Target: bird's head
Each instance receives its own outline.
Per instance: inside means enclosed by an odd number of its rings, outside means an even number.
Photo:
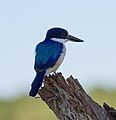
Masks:
[[[68,31],[62,28],[52,28],[48,30],[46,36],[47,39],[52,39],[50,40],[57,41],[63,43],[68,42],[66,41],[80,42],[84,42],[84,41],[71,35],[69,35]]]

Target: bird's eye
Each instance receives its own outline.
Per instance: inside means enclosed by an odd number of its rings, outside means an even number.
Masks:
[[[66,33],[62,33],[62,36],[65,37],[66,37]]]

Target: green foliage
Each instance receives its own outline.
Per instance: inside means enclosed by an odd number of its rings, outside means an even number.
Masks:
[[[8,101],[1,101],[0,104],[0,120],[57,120],[56,116],[54,114],[43,101],[39,98],[36,99],[28,97],[23,97],[21,98],[16,100]],[[102,105],[103,103],[104,102],[105,102],[115,108],[116,108],[116,91],[114,90],[106,90],[99,88],[95,88],[97,89],[94,89],[89,92],[91,97],[97,102]]]

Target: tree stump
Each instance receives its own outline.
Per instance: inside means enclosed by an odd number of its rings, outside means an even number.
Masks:
[[[44,87],[41,88],[38,93],[41,96],[42,100],[46,102],[46,103],[49,107],[56,115],[59,120],[116,120],[116,113],[115,109],[111,108],[106,104],[104,104],[104,108],[99,105],[99,104],[92,100],[90,96],[86,94],[86,93],[80,84],[77,79],[75,79],[71,76],[65,80],[61,73],[56,73],[58,74],[46,76],[44,82]]]

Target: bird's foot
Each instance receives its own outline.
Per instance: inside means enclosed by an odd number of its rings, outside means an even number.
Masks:
[[[35,96],[35,99],[40,98],[42,97],[38,94]]]
[[[52,72],[55,74],[53,75],[57,75],[56,71]]]

